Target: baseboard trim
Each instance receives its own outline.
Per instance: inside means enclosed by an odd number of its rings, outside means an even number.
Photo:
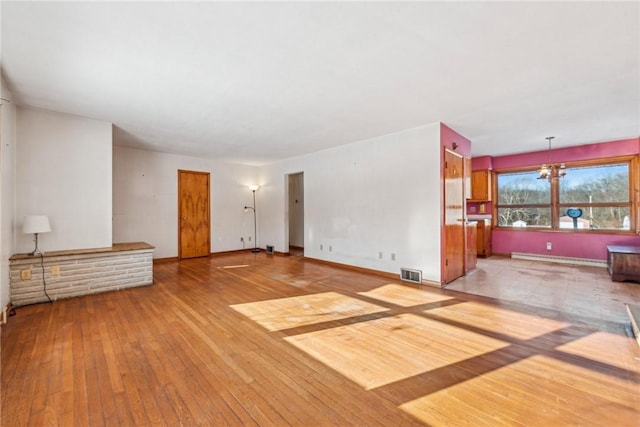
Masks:
[[[210,254],[212,257],[228,255],[237,254],[248,252],[250,253],[253,249],[254,248],[245,248],[243,249],[232,250],[226,251],[213,252]]]
[[[389,272],[345,264],[332,261],[323,260],[315,258],[303,257],[303,260],[306,261],[329,266],[367,274],[371,274],[384,277],[401,282],[400,273],[397,274]],[[423,279],[421,285],[433,287],[442,288],[441,283],[430,281]],[[409,282],[402,282],[404,284],[409,286]]]
[[[515,252],[511,254],[511,258],[516,259],[521,259],[535,261],[552,262],[557,263],[577,265],[581,265],[599,267],[606,268],[607,264],[606,260],[601,260],[567,257],[535,254],[519,253]]]
[[[159,264],[164,263],[173,262],[178,260],[178,257],[168,257],[166,258],[154,258],[153,261],[154,264]]]
[[[215,257],[245,253],[250,253],[254,248],[247,248],[243,249],[225,251],[215,252],[210,253],[209,257]],[[176,257],[167,257],[163,258],[154,258],[152,263],[157,264],[166,263],[180,261],[180,258]],[[275,251],[271,254],[267,253],[265,249],[259,248],[261,253],[270,255],[283,256],[289,256],[289,253]]]
[[[511,253],[501,253],[493,252],[491,256],[494,257],[507,258],[511,258]]]
[[[16,314],[15,309],[12,303],[8,303],[5,308],[2,312],[0,318],[0,326],[5,325],[8,321],[8,317],[10,317]]]

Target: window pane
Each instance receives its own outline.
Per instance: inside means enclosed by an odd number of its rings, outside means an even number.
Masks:
[[[507,205],[542,204],[549,204],[551,200],[550,184],[546,179],[538,180],[538,173],[534,171],[529,172],[505,173],[497,175],[498,195],[498,205],[502,206]]]
[[[604,165],[574,168],[567,169],[567,173],[566,177],[560,180],[560,203],[595,203],[618,202],[629,202],[630,198],[629,187],[629,164],[625,164]]]
[[[594,229],[617,230],[627,230],[631,229],[630,213],[629,207],[580,207],[583,213],[581,217],[576,220],[577,229]],[[574,228],[574,220],[566,215],[567,208],[560,208],[560,228]]]
[[[541,228],[539,227],[550,228],[551,226],[551,208],[508,208],[500,207],[498,210],[498,226],[511,227],[525,227],[530,228],[534,227]]]

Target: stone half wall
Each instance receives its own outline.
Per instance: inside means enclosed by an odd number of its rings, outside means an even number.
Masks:
[[[153,246],[140,242],[132,243],[115,244],[110,248],[48,252],[42,255],[17,254],[10,258],[10,297],[12,306],[20,306],[48,301],[44,291],[43,266],[47,293],[54,300],[153,284]]]

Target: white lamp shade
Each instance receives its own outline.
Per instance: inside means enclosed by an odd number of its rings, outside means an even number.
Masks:
[[[47,216],[31,215],[33,216],[25,216],[23,223],[23,233],[29,233],[27,234],[38,233],[43,233],[51,231],[49,220]]]
[[[249,185],[248,184],[248,188],[252,191],[257,191],[259,189],[259,185],[253,184]]]

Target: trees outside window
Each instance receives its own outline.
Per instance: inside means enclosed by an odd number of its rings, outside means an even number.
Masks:
[[[551,228],[551,192],[549,184],[546,180],[537,180],[537,171],[523,171],[512,173],[501,173],[497,174],[498,197],[498,226]]]
[[[550,181],[538,178],[537,170],[523,170],[507,172],[497,172],[497,226],[502,227],[522,227],[538,229],[585,230],[630,230],[635,222],[631,219],[634,195],[631,189],[633,159],[608,163],[593,163],[568,167],[566,177]],[[582,214],[575,218],[567,213]]]

